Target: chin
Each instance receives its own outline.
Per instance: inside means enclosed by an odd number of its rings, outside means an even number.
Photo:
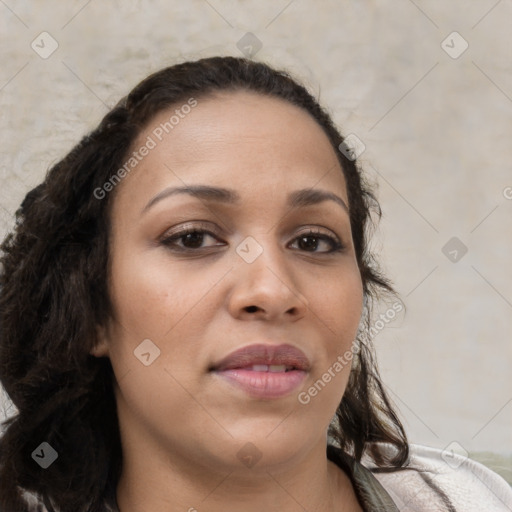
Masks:
[[[234,432],[230,430],[233,435],[231,452],[235,454],[237,466],[246,466],[254,471],[260,469],[264,471],[271,469],[284,468],[289,465],[294,465],[311,450],[321,437],[319,433],[308,432],[303,424],[297,422],[291,426],[286,419],[282,423],[274,421],[266,421],[254,422],[250,425],[241,426]]]

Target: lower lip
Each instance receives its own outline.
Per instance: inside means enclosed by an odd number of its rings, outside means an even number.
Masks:
[[[265,372],[240,369],[232,369],[216,372],[216,373],[225,378],[233,384],[240,388],[253,397],[270,399],[275,398],[279,398],[288,395],[299,387],[303,382],[306,376],[306,371],[294,370],[286,372]]]

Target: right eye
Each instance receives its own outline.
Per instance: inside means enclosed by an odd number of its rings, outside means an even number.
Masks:
[[[212,247],[215,245],[203,246],[204,239],[210,237],[218,240],[218,236],[206,229],[200,226],[187,226],[169,236],[165,236],[161,239],[161,243],[172,250],[181,251],[194,251],[198,249],[203,249],[208,247]],[[214,244],[217,245],[224,245],[222,244]]]

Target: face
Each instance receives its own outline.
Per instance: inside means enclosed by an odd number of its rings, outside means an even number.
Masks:
[[[288,103],[244,91],[198,99],[195,107],[166,133],[156,130],[174,114],[174,107],[157,115],[139,136],[132,149],[137,150],[151,139],[156,143],[116,188],[111,217],[112,230],[110,292],[115,314],[109,325],[102,329],[94,355],[110,357],[115,374],[118,411],[123,443],[174,461],[228,469],[240,465],[246,451],[261,455],[259,466],[268,467],[302,456],[316,443],[325,442],[326,431],[347,385],[351,359],[343,356],[353,345],[362,312],[362,285],[352,241],[345,182],[333,148],[320,127],[306,112]],[[173,188],[206,186],[191,195]],[[326,199],[319,192],[336,195]]]

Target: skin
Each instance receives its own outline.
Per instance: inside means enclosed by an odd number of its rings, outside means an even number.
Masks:
[[[348,213],[333,200],[291,210],[286,205],[287,194],[298,189],[321,189],[336,193],[348,205],[346,185],[334,151],[318,123],[306,112],[283,101],[244,91],[197,99],[198,103],[116,188],[111,217],[112,227],[110,292],[115,314],[109,325],[99,328],[99,342],[92,354],[111,358],[125,465],[116,493],[121,512],[220,511],[361,511],[348,476],[325,457],[326,431],[347,385],[350,368],[347,364],[306,406],[298,402],[297,395],[317,381],[354,342],[362,311],[362,285],[354,251]],[[301,349],[313,364],[302,387],[279,399],[255,399],[207,370],[235,349],[255,343],[291,344]],[[184,194],[168,196],[141,213],[147,204],[167,187],[200,184],[234,189],[243,198],[239,205],[201,199]],[[175,240],[174,247],[192,247],[186,254],[160,241],[187,224],[215,232],[191,244],[189,236]],[[143,339],[151,339],[161,354],[147,367],[133,353]],[[235,249],[250,235],[264,250],[251,264],[243,260]],[[328,241],[299,238],[310,227],[343,242],[342,251],[327,253],[332,248]],[[140,148],[155,127],[172,115],[174,107],[157,115],[140,134],[133,148]],[[248,450],[246,443],[252,443],[262,458],[250,468],[242,463],[239,452]]]

